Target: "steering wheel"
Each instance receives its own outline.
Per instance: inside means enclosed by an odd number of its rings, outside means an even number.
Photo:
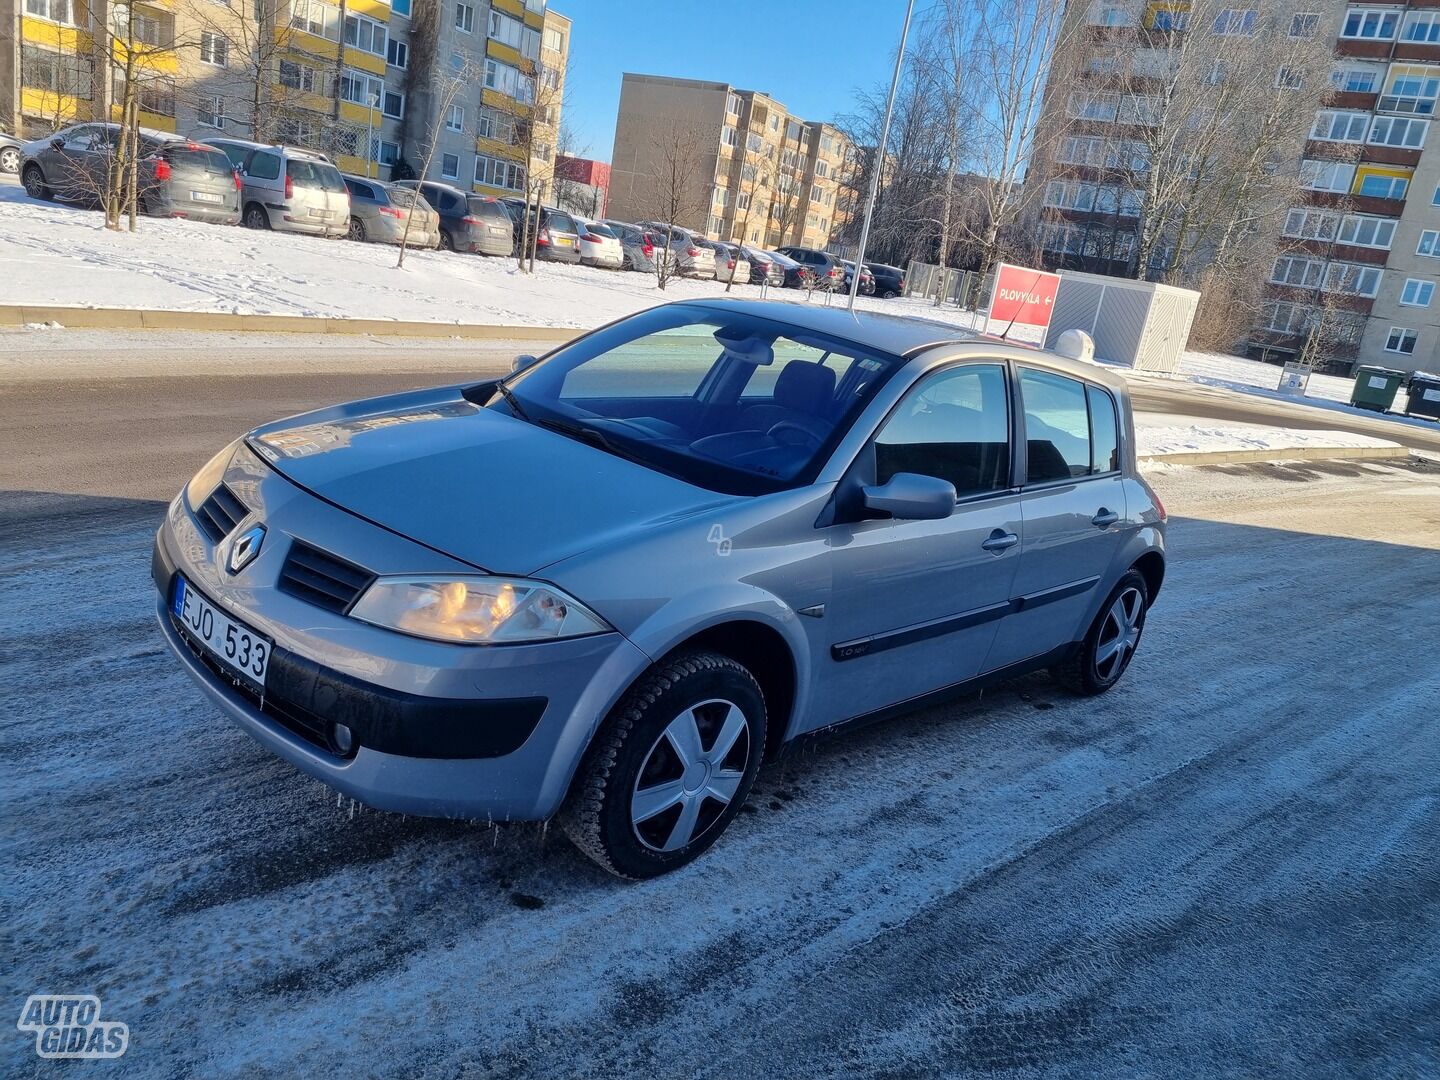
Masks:
[[[799,445],[814,449],[822,445],[828,432],[828,427],[820,422],[800,419],[786,419],[776,423],[768,430],[767,435],[786,445]],[[794,432],[799,438],[783,438],[781,432]]]

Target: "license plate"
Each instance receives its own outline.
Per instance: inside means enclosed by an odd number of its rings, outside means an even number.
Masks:
[[[263,689],[272,647],[269,640],[247,626],[235,621],[207,600],[181,577],[177,576],[172,611],[181,622],[187,635],[202,646],[236,676]]]
[[[310,217],[321,218],[329,218],[329,212],[321,209],[311,208],[307,211]]]
[[[213,193],[192,191],[191,196],[192,200],[198,202],[220,204],[223,200],[222,196]]]
[[[561,236],[563,237],[557,237],[556,242],[558,246],[574,247],[574,243],[570,238]]]

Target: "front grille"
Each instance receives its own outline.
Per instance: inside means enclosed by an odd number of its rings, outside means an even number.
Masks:
[[[248,512],[247,508],[225,484],[221,483],[209,497],[202,503],[197,512],[198,524],[213,544],[217,544],[232,531]]]
[[[371,572],[329,554],[298,540],[293,540],[276,585],[281,591],[328,610],[344,614],[376,577]]]

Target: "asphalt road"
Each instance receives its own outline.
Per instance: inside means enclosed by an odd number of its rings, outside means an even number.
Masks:
[[[168,500],[215,449],[256,424],[327,404],[411,388],[492,376],[507,371],[516,353],[548,347],[513,343],[440,341],[405,343],[282,335],[223,335],[221,345],[192,343],[199,335],[144,334],[95,336],[69,331],[52,335],[0,335],[0,490],[28,490],[31,478],[43,477],[48,491]],[[1295,404],[1189,384],[1139,380],[1131,388],[1137,411],[1214,421],[1357,432],[1440,453],[1440,426],[1394,422],[1357,412]],[[203,349],[204,374],[172,374],[196,366]],[[84,345],[67,346],[73,332]],[[39,349],[47,364],[34,364]]]
[[[113,380],[87,387],[7,388],[0,400],[0,610],[6,883],[0,978],[14,1012],[33,991],[98,993],[105,1017],[130,1024],[130,1050],[113,1071],[132,1076],[683,1077],[1420,1077],[1440,1075],[1440,603],[1440,472],[1417,464],[1331,464],[1158,469],[1152,477],[1172,514],[1172,567],[1134,666],[1112,694],[1078,701],[1039,675],[958,704],[835,738],[761,774],[750,808],[706,859],[660,881],[627,885],[602,874],[546,829],[418,820],[363,810],[288,768],[210,710],[164,650],[155,628],[147,551],[163,502],[214,446],[249,423],[313,402],[438,379],[371,373],[364,382],[318,374],[245,383]],[[14,1030],[1,1045],[4,1076],[53,1075]]]

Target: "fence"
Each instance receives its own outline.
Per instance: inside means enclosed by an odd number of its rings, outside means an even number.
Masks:
[[[933,300],[938,296],[942,298],[942,303],[952,303],[961,308],[974,309],[981,299],[978,276],[974,271],[946,268],[911,260],[906,271],[904,295]]]

